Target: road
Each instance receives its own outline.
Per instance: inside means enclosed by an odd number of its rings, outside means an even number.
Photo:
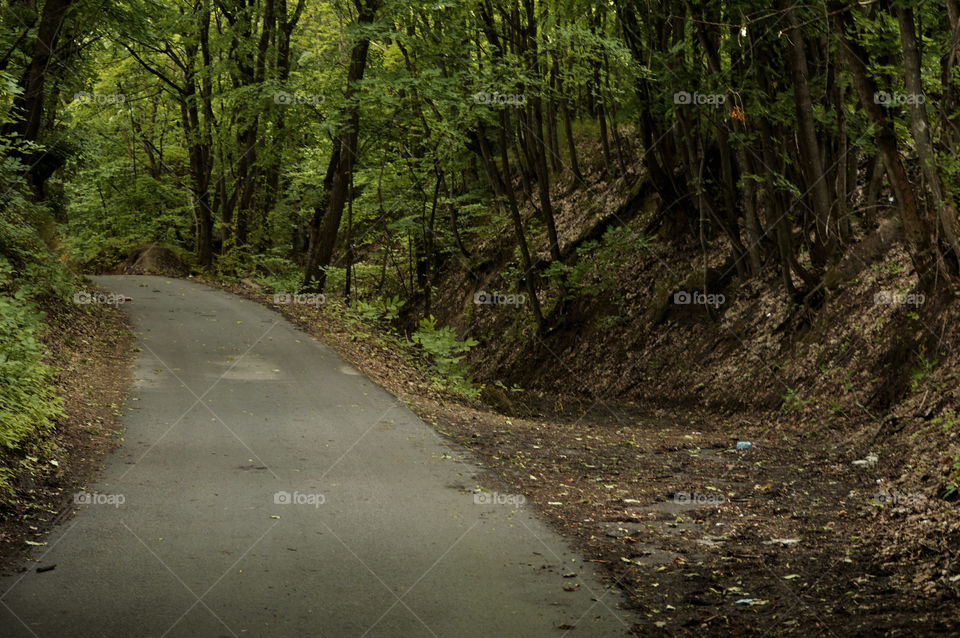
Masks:
[[[100,479],[76,493],[75,515],[65,520],[35,552],[26,572],[0,578],[0,634],[4,637],[114,636],[118,637],[377,636],[623,636],[631,622],[617,609],[622,599],[554,532],[514,495],[472,491],[484,483],[481,468],[447,443],[399,401],[339,358],[333,351],[259,304],[191,282],[157,277],[96,277],[99,286],[133,299],[123,306],[132,318],[140,352],[135,364],[135,382],[123,417],[124,441],[106,460]],[[37,565],[56,568],[38,573]]]

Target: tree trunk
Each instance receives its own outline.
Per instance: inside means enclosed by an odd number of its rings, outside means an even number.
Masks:
[[[814,207],[815,240],[811,248],[811,259],[817,268],[822,268],[837,250],[836,238],[830,230],[831,199],[818,146],[815,122],[813,116],[813,106],[810,90],[806,48],[794,9],[786,4],[787,0],[780,0],[781,8],[785,10],[788,24],[791,28],[790,44],[788,47],[793,85],[798,128],[798,142],[800,158],[800,165],[807,191],[812,192],[812,199]]]
[[[44,5],[31,58],[20,81],[22,93],[15,98],[13,112],[22,114],[21,122],[5,127],[4,135],[8,136],[12,132],[17,132],[25,141],[37,141],[43,118],[44,90],[48,67],[54,55],[64,20],[73,0],[47,0]]]
[[[911,259],[923,290],[931,291],[937,275],[937,257],[931,242],[928,226],[918,212],[916,193],[901,159],[895,132],[891,121],[887,119],[875,100],[876,86],[868,74],[865,62],[869,57],[865,48],[845,34],[845,30],[852,27],[852,19],[846,6],[838,14],[841,24],[840,39],[843,52],[861,102],[876,133],[876,145],[884,164],[895,199]]]
[[[293,31],[301,16],[305,0],[298,0],[297,6],[289,20],[287,18],[286,0],[276,0],[276,9],[278,28],[276,70],[278,82],[283,85],[288,81],[291,66],[290,55],[290,42]],[[264,192],[257,202],[257,218],[264,224],[270,211],[275,207],[280,191],[280,168],[282,160],[282,149],[271,154],[264,170]],[[274,137],[275,143],[283,144],[285,140],[286,124],[284,111],[280,108],[273,119]],[[258,248],[262,250],[265,246],[265,233]]]
[[[559,97],[559,103],[568,150],[569,158],[568,157],[569,168],[576,184],[579,185],[584,183],[584,179],[579,166],[576,145],[572,128],[572,119],[570,109],[570,100],[564,93],[564,88],[562,76],[557,72],[557,93]]]
[[[562,169],[560,161],[557,118],[558,114],[556,93],[557,89],[557,75],[558,71],[556,59],[554,60],[551,69],[549,81],[551,90],[549,99],[547,101],[546,119],[547,137],[549,152],[550,165],[553,172],[558,174]]]
[[[937,214],[938,225],[943,234],[943,240],[950,248],[953,254],[953,258],[950,269],[955,276],[958,272],[957,261],[960,257],[960,243],[958,243],[958,214],[950,193],[945,187],[939,171],[934,147],[929,132],[930,127],[928,121],[922,83],[921,62],[914,26],[914,13],[912,8],[898,5],[896,11],[900,29],[905,71],[905,83],[907,91],[913,137],[922,167]]]
[[[503,200],[507,201],[507,208],[513,224],[525,274],[523,278],[530,299],[531,309],[537,328],[538,334],[542,335],[544,330],[544,321],[537,293],[537,272],[532,260],[525,236],[522,219],[519,212],[512,186],[506,179],[502,178],[494,160],[487,141],[485,132],[481,129],[474,134],[484,169],[487,174],[489,182],[497,197],[498,203],[503,207]],[[500,134],[501,158],[504,163],[507,159],[506,152],[505,137],[501,127]]]
[[[325,269],[330,265],[354,167],[358,145],[359,125],[359,106],[353,99],[357,91],[357,85],[364,75],[370,41],[362,36],[353,46],[347,78],[347,86],[345,94],[345,105],[346,125],[342,133],[342,148],[332,182],[329,203],[318,234],[313,232],[305,271],[304,286],[321,293],[325,286],[327,273]],[[373,23],[380,5],[380,0],[355,0],[359,14],[356,22],[366,25]]]

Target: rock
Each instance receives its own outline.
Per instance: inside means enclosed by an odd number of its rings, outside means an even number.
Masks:
[[[481,391],[480,397],[482,401],[499,413],[508,416],[516,416],[516,411],[515,406],[504,391],[499,387],[492,385],[485,385]]]
[[[132,249],[122,268],[122,274],[155,275],[162,275],[174,277],[186,276],[190,271],[190,267],[186,260],[171,248],[156,244],[143,244]]]

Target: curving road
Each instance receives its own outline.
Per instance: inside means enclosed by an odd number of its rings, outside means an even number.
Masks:
[[[76,515],[56,529],[25,572],[0,578],[0,637],[178,637],[519,636],[623,636],[631,623],[617,609],[621,598],[526,507],[509,503],[477,504],[471,491],[482,479],[479,470],[392,396],[357,372],[334,353],[269,310],[238,297],[179,279],[122,276],[96,278],[99,285],[134,299],[125,306],[133,320],[140,348],[132,394],[124,417],[125,441],[108,459],[100,480],[77,495]],[[57,567],[37,574],[36,565]]]

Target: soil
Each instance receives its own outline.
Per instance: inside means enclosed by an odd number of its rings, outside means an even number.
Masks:
[[[36,461],[24,460],[15,482],[15,493],[0,500],[0,571],[7,573],[22,569],[23,559],[30,549],[29,543],[43,543],[54,526],[67,520],[73,513],[73,496],[99,473],[104,455],[112,450],[121,436],[119,414],[132,380],[133,338],[124,313],[117,306],[67,304],[50,302],[43,307],[47,329],[43,337],[46,361],[55,371],[54,386],[64,401],[65,417],[56,423],[55,430],[44,443],[50,453],[39,456]],[[36,568],[43,570],[52,566],[39,564]]]
[[[956,590],[936,588],[932,595],[911,586],[896,587],[896,575],[913,579],[919,572],[911,561],[893,562],[881,556],[877,537],[895,516],[924,509],[923,500],[877,483],[880,471],[851,464],[856,457],[842,440],[794,436],[763,425],[769,414],[728,421],[710,413],[661,410],[648,414],[610,404],[579,416],[542,421],[502,417],[423,402],[418,409],[453,440],[473,451],[514,491],[524,494],[563,534],[573,537],[588,559],[603,564],[609,577],[624,589],[638,613],[647,619],[634,627],[638,634],[695,635],[957,635]],[[738,452],[738,442],[751,442],[751,448]]]

